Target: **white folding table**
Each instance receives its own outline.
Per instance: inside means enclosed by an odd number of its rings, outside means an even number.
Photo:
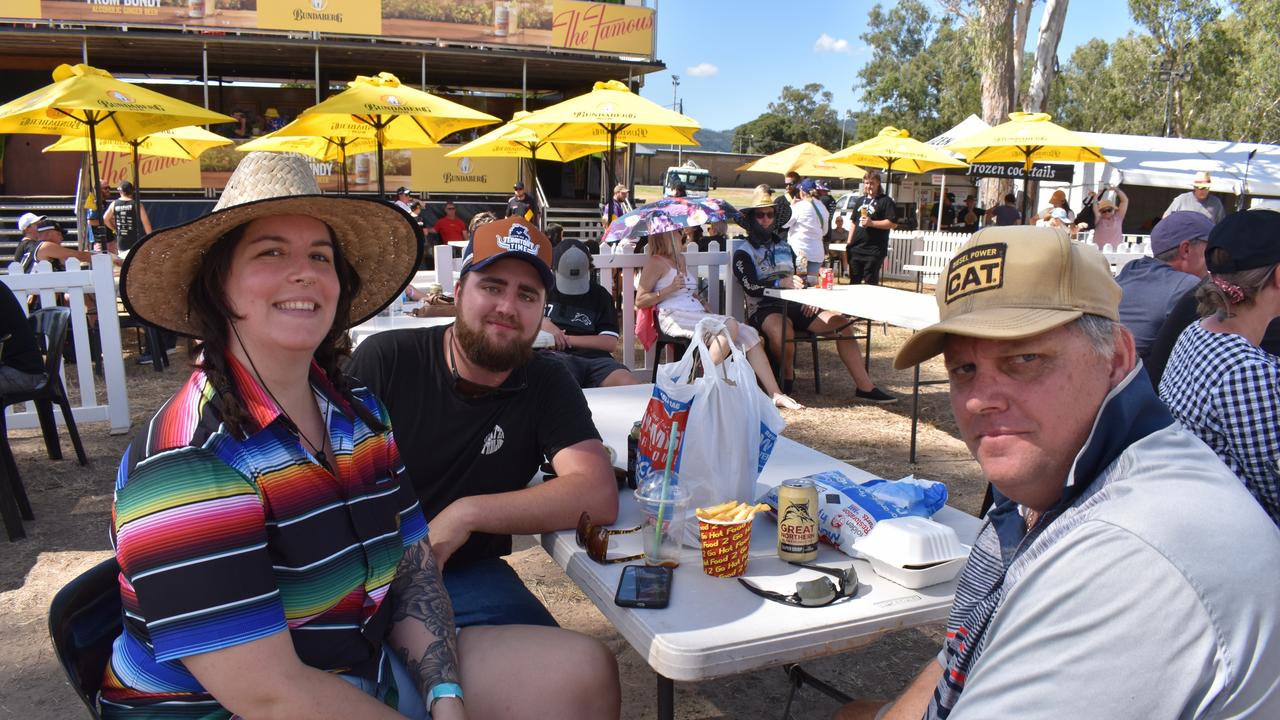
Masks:
[[[875,322],[880,322],[917,331],[938,323],[939,313],[934,296],[875,285],[838,285],[830,289],[809,288],[805,289],[767,289],[763,292],[769,296]],[[912,415],[909,459],[913,465],[916,461],[920,376],[918,364],[914,369],[912,403]],[[866,344],[866,363],[870,363],[871,331],[868,325]],[[922,384],[939,384],[947,381],[927,381]],[[787,341],[784,327],[783,343]]]
[[[700,549],[686,547],[674,577],[670,606],[663,610],[620,608],[613,601],[623,564],[595,564],[577,544],[574,530],[542,534],[541,545],[658,674],[658,717],[668,719],[674,717],[674,681],[698,681],[840,653],[868,644],[887,632],[945,619],[952,600],[956,580],[915,591],[877,577],[865,561],[856,561],[823,543],[817,562],[834,567],[855,564],[860,582],[856,597],[823,608],[799,608],[768,601],[749,592],[734,580],[707,576],[701,570]],[[616,450],[619,463],[625,463],[627,434],[648,403],[652,385],[584,390],[596,425],[606,443]],[[776,555],[776,522],[762,515],[754,521],[747,577],[764,588],[786,593],[793,592],[797,581],[815,579],[820,573],[785,564]],[[757,484],[758,493],[786,479],[829,470],[839,470],[855,480],[871,478],[867,473],[786,438],[780,438]],[[956,528],[963,543],[972,543],[979,526],[978,519],[947,506],[933,518]],[[642,515],[630,491],[621,493],[616,528],[639,526]],[[641,538],[633,534],[611,537],[610,556],[639,554]]]

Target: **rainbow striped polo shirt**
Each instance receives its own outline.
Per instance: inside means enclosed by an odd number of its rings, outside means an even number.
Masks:
[[[287,629],[302,662],[323,670],[376,678],[384,671],[383,642],[390,625],[390,605],[383,603],[405,547],[426,537],[426,524],[411,484],[407,483],[385,408],[373,394],[360,390],[354,395],[389,429],[379,433],[362,422],[315,364],[311,370],[311,385],[330,436],[334,473],[307,451],[274,400],[233,357],[227,360],[248,417],[243,436],[235,436],[222,425],[221,399],[204,373],[198,369],[135,438],[122,459],[116,484],[112,539],[121,567],[120,583],[125,630],[115,642],[100,698],[105,717],[224,717],[229,716],[186,669],[180,658],[254,641]]]

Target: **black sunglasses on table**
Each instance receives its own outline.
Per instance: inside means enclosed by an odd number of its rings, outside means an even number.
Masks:
[[[776,602],[799,607],[824,607],[855,596],[859,585],[856,571],[852,565],[847,568],[839,569],[798,562],[790,562],[791,565],[817,571],[836,577],[838,581],[838,585],[826,577],[796,582],[796,592],[787,595],[764,589],[743,578],[738,578],[738,582],[756,595]]]

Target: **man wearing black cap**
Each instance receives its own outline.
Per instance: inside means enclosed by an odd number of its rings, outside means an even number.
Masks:
[[[512,217],[478,226],[465,253],[455,299],[457,319],[451,326],[386,331],[372,336],[359,346],[346,370],[384,400],[395,430],[400,455],[431,527],[434,548],[460,626],[503,624],[555,625],[555,621],[501,557],[511,552],[511,535],[541,533],[574,527],[583,510],[600,524],[611,524],[617,516],[617,492],[611,466],[581,391],[560,362],[532,350],[540,326],[546,293],[556,283],[549,265],[552,255],[548,238],[521,218]],[[549,482],[528,486],[546,457],[558,476]]]
[[[127,252],[139,240],[152,232],[152,226],[144,206],[136,199],[134,185],[128,181],[122,181],[118,187],[119,197],[104,211],[103,222],[117,237],[117,250]]]
[[[410,188],[406,186],[402,186],[397,189],[395,204],[407,213],[412,213],[412,206],[413,196]]]
[[[555,340],[555,348],[543,353],[562,362],[582,388],[604,387],[639,384],[630,370],[611,355],[617,349],[619,338],[617,318],[610,293],[592,279],[589,251],[584,243],[574,240],[561,242],[554,250],[555,283],[547,290],[546,315],[542,321],[542,330],[552,335]]]
[[[513,185],[514,195],[507,202],[506,217],[516,216],[521,218],[535,226],[540,225],[539,218],[540,211],[536,199],[526,191],[523,181],[518,181]]]

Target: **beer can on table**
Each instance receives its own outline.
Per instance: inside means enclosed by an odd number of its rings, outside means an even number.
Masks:
[[[817,554],[818,532],[817,519],[818,509],[816,484],[806,477],[784,481],[778,490],[778,541],[777,545],[778,555],[782,560],[790,562],[803,562],[816,560]]]
[[[638,455],[638,445],[641,433],[642,422],[638,421],[633,424],[632,429],[628,436],[627,445],[626,483],[629,488],[636,489],[638,484],[636,473],[636,466]]]
[[[820,268],[820,287],[823,289],[832,289],[834,285],[834,273],[832,268],[826,267]]]

